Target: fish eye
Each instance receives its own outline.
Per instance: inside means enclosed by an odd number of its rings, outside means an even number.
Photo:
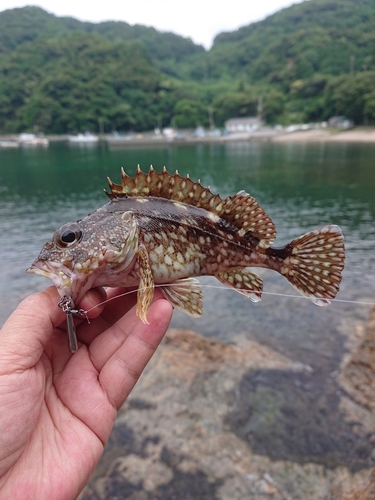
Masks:
[[[63,248],[71,247],[72,246],[80,241],[82,237],[82,232],[77,224],[70,224],[61,227],[54,235],[54,242],[58,247]]]

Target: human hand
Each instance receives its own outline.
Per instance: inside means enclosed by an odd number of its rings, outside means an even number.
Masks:
[[[147,316],[149,324],[145,324],[135,315],[135,293],[111,301],[92,310],[90,314],[90,324],[81,319],[76,322],[77,337],[81,345],[74,355],[69,351],[66,330],[66,316],[58,306],[59,297],[55,287],[30,296],[22,302],[0,331],[0,499],[70,500],[76,498],[85,485],[100,458],[111,431],[118,410],[129,394],[166,331],[172,315],[172,306],[157,291]],[[79,306],[87,310],[105,300],[107,294],[102,288],[89,291]],[[112,297],[119,293],[119,289],[108,289],[107,296]]]

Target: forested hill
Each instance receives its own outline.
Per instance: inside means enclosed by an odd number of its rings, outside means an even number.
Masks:
[[[358,123],[375,123],[375,0],[306,0],[301,3],[282,10],[260,22],[251,24],[233,32],[218,35],[211,50],[207,51],[186,38],[139,25],[131,26],[124,22],[89,23],[66,17],[59,18],[37,7],[27,7],[0,12],[0,132],[17,132],[36,128],[47,133],[98,130],[98,119],[103,122],[106,130],[146,130],[158,125],[183,127],[209,124],[209,117],[213,115],[216,125],[221,126],[228,117],[255,114],[260,96],[263,103],[263,116],[268,123],[286,123],[324,120],[335,114],[344,114]]]
[[[78,32],[99,34],[111,40],[134,41],[141,41],[155,62],[163,62],[172,63],[177,62],[191,55],[204,52],[204,48],[193,43],[190,39],[170,33],[162,33],[153,28],[137,25],[132,26],[125,22],[117,22],[113,21],[97,23],[82,22],[70,17],[57,17],[38,7],[28,6],[23,8],[17,8],[0,13],[0,53],[8,53],[24,43],[36,40],[67,37]]]
[[[280,11],[260,22],[249,25],[230,33],[223,33],[217,36],[209,56],[211,70],[217,73],[246,71],[249,78],[254,81],[263,80],[289,83],[298,78],[307,78],[317,73],[332,75],[346,74],[350,69],[350,58],[354,57],[354,69],[359,70],[363,68],[375,69],[374,49],[375,45],[375,0],[309,0]]]

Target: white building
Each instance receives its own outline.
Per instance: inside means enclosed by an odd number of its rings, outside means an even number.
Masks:
[[[244,132],[252,132],[260,128],[263,124],[262,120],[257,117],[240,117],[228,119],[225,123],[225,128],[229,133]]]

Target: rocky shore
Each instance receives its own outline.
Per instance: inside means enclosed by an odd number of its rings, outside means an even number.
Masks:
[[[192,331],[171,329],[130,397],[121,410],[101,461],[89,483],[80,496],[80,500],[241,500],[245,499],[264,500],[369,500],[375,498],[375,361],[375,308],[366,327],[359,326],[353,333],[349,351],[336,372],[328,373],[294,361],[267,346],[240,334],[235,334],[232,345],[216,339],[207,339]]]

